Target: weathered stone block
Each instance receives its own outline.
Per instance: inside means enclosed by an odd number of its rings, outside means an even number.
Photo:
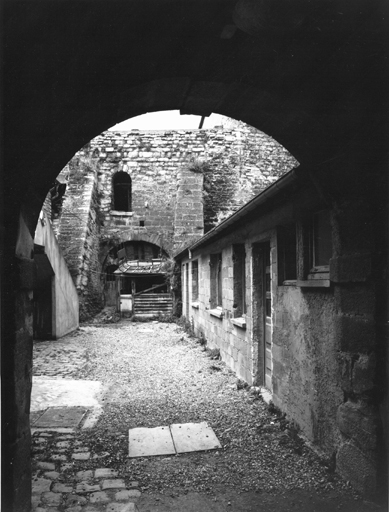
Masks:
[[[337,470],[342,477],[350,482],[357,491],[366,496],[374,495],[376,488],[377,477],[375,468],[376,464],[374,458],[371,456],[362,452],[353,442],[349,441],[343,444],[337,452],[336,461],[336,466]]]
[[[102,483],[102,490],[113,489],[124,489],[125,487],[125,485],[124,480],[120,479],[111,479],[107,480],[104,480]]]
[[[115,494],[115,499],[119,501],[121,501],[140,498],[141,494],[140,490],[134,489],[130,489],[132,490],[124,490],[120,491]]]
[[[344,314],[351,314],[362,315],[366,317],[372,317],[375,313],[375,294],[373,288],[365,284],[352,284],[354,285],[342,286],[336,286],[335,288],[334,295],[337,309]]]
[[[67,485],[62,483],[55,483],[53,487],[53,492],[58,493],[68,493],[72,492],[73,488],[71,485]]]
[[[37,467],[40,469],[54,470],[55,468],[55,464],[53,463],[42,461],[41,461],[37,463]]]
[[[110,468],[99,468],[95,470],[95,478],[109,478],[109,477],[113,478],[117,477],[118,473],[117,471]]]
[[[357,282],[366,281],[371,276],[372,266],[370,254],[354,254],[350,255],[340,256],[330,260],[330,280],[334,282]]]
[[[111,503],[107,506],[106,511],[107,512],[137,512],[138,508],[136,507],[135,503],[129,502],[131,503]]]
[[[352,356],[347,353],[340,353],[338,357],[340,370],[341,386],[342,390],[349,393],[352,389]]]
[[[70,494],[72,495],[67,495],[66,500],[66,504],[65,502],[66,507],[72,507],[83,506],[87,503],[87,499],[85,497],[75,494],[76,495]]]
[[[90,495],[90,502],[93,503],[108,503],[110,500],[106,492],[102,491],[97,491],[99,492],[95,492]]]
[[[47,506],[58,506],[61,504],[62,500],[62,495],[57,493],[51,492],[45,492],[44,494],[43,492],[41,499],[42,499],[42,503]]]
[[[375,325],[373,321],[354,316],[338,315],[334,320],[334,330],[338,345],[341,351],[345,352],[360,353],[365,353],[375,348]]]
[[[49,492],[52,481],[44,478],[37,478],[32,481],[32,494],[40,494],[44,492]]]
[[[375,450],[377,441],[377,427],[378,415],[376,410],[373,406],[369,406],[365,404],[351,402],[349,401],[339,406],[336,419],[338,427],[343,434],[353,439],[356,444],[362,449]]]
[[[360,394],[366,391],[373,389],[374,385],[376,364],[376,356],[373,351],[370,355],[360,355],[358,360],[355,361],[352,372],[352,389],[355,393]]]

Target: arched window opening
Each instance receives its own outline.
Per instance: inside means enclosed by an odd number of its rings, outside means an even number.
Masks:
[[[113,180],[113,196],[114,210],[121,211],[132,211],[132,187],[131,180],[130,176],[126,173],[121,171],[115,174]]]

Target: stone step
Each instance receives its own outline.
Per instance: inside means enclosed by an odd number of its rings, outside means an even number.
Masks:
[[[160,299],[156,300],[147,300],[141,301],[135,300],[134,303],[135,307],[137,305],[172,305],[172,300],[165,300]]]
[[[171,311],[173,309],[171,308],[134,308],[134,313],[146,313],[163,312]]]
[[[139,300],[135,299],[134,303],[144,304],[153,303],[172,303],[172,300],[170,299],[155,299]]]
[[[135,297],[135,302],[143,302],[159,300],[164,301],[170,301],[173,299],[170,297]]]
[[[135,302],[140,301],[140,302],[150,300],[170,300],[171,302],[172,298],[171,295],[137,295],[139,296],[135,297]]]
[[[147,317],[157,316],[161,314],[168,314],[172,312],[173,303],[171,293],[165,293],[155,294],[151,293],[140,295],[135,297],[133,308],[134,314],[138,316],[142,316]]]

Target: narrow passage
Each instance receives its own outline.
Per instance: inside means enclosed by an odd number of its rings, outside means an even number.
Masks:
[[[136,499],[139,511],[197,510],[202,511],[243,510],[294,510],[333,510],[353,511],[378,510],[373,505],[361,499],[331,471],[330,461],[321,461],[305,445],[298,435],[297,430],[252,390],[242,387],[234,374],[219,360],[215,351],[209,351],[195,338],[191,337],[176,324],[159,322],[137,323],[126,322],[101,326],[85,326],[75,333],[58,341],[36,343],[34,347],[34,374],[55,379],[74,379],[101,382],[102,394],[99,398],[103,411],[92,428],[77,428],[74,435],[76,445],[87,448],[90,457],[84,459],[68,453],[69,443],[51,453],[52,444],[42,448],[43,441],[34,443],[34,478],[47,478],[43,473],[45,460],[54,463],[56,472],[69,485],[86,475],[83,506],[88,503],[96,490],[96,470],[109,469],[121,478],[124,489],[136,488],[141,497]],[[129,459],[128,454],[128,430],[137,427],[157,427],[174,424],[205,421],[212,427],[222,446],[219,450],[168,456]],[[90,510],[108,510],[108,501],[96,502]],[[70,510],[64,502],[57,502],[58,511]],[[45,396],[41,397],[42,409],[34,415],[38,417],[44,409]],[[33,435],[35,440],[43,433],[39,431]],[[61,455],[61,461],[55,455]]]

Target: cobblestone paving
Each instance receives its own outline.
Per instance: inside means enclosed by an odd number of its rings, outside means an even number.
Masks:
[[[43,430],[33,431],[32,442],[32,511],[37,512],[126,512],[137,511],[136,503],[141,494],[137,482],[121,475],[115,470],[107,466],[104,462],[109,454],[100,450],[97,454],[81,440],[81,429],[60,429],[55,430]],[[58,379],[81,379],[88,373],[89,367],[87,347],[84,343],[89,327],[85,327],[57,341],[34,341],[33,375]],[[42,403],[42,412],[46,404],[52,403],[52,397],[49,390],[44,394],[36,399]],[[33,417],[43,414],[34,412]]]
[[[78,440],[77,432],[71,433],[44,431],[37,431],[33,436],[32,453],[33,457],[32,464],[33,475],[32,484],[32,510],[36,512],[57,512],[61,511],[72,512],[129,512],[138,510],[135,504],[141,495],[138,487],[138,482],[122,478],[118,472],[104,465],[104,459],[108,454],[103,452],[93,453],[90,448]]]
[[[238,384],[235,375],[194,339],[189,337],[176,325],[153,322],[146,324],[124,323],[116,325],[84,327],[77,332],[58,341],[34,343],[34,375],[59,379],[89,380],[103,383],[105,391],[102,399],[103,413],[92,428],[83,428],[34,431],[32,448],[33,492],[33,512],[130,512],[136,510],[170,512],[194,511],[199,512],[249,511],[292,510],[277,506],[261,507],[265,496],[287,500],[290,494],[296,491],[304,493],[307,508],[299,507],[302,512],[313,511],[310,501],[313,496],[323,503],[329,499],[328,507],[317,508],[324,511],[335,509],[350,512],[368,510],[351,489],[325,466],[294,434],[282,416],[268,408],[258,396]],[[147,457],[128,459],[128,428],[147,427],[205,421],[214,429],[223,449],[169,457]],[[193,503],[179,501],[195,494],[208,504],[193,508]],[[250,508],[242,503],[243,494],[253,496]],[[222,503],[227,493],[229,502]],[[42,408],[47,401],[43,395]]]
[[[46,376],[64,378],[82,378],[88,370],[88,365],[87,350],[83,342],[83,335],[88,328],[77,331],[59,340],[41,341],[34,341],[34,347],[33,376]]]

